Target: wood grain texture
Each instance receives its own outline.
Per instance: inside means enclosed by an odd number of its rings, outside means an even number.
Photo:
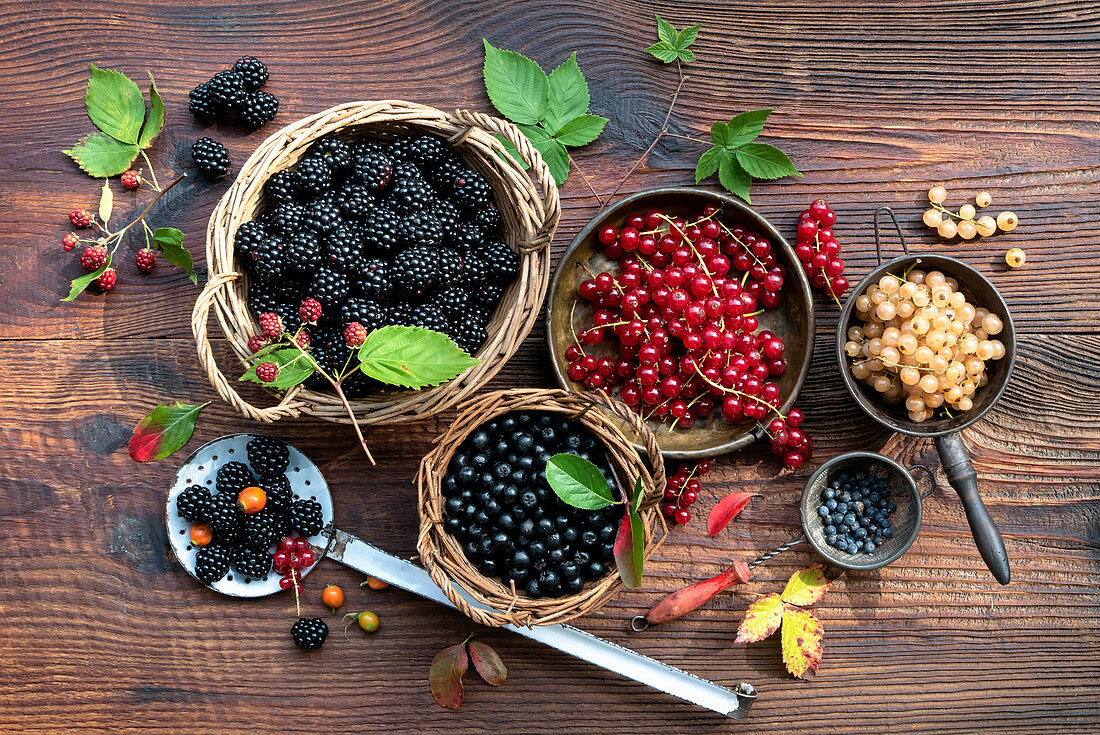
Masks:
[[[0,614],[0,731],[5,732],[603,732],[1097,732],[1100,728],[1100,311],[1094,298],[1100,249],[1100,3],[1069,1],[885,3],[607,3],[450,0],[362,2],[55,0],[0,4],[0,98],[5,114],[0,136],[0,375]],[[91,127],[79,109],[89,61],[139,76],[152,70],[168,107],[168,128],[151,151],[160,175],[188,171],[187,148],[200,131],[186,111],[186,91],[244,52],[269,63],[282,124],[349,99],[403,98],[444,108],[489,106],[481,84],[481,38],[522,51],[549,67],[577,49],[597,112],[613,119],[601,139],[576,155],[596,190],[608,193],[660,127],[676,75],[646,57],[654,10],[677,25],[704,24],[673,131],[705,138],[710,121],[748,108],[773,107],[766,136],[793,156],[806,178],[754,185],[754,206],[787,234],[810,199],[824,195],[839,212],[838,232],[854,280],[875,265],[870,213],[884,202],[899,212],[911,249],[955,254],[989,274],[1012,306],[1021,336],[1018,370],[997,408],[966,432],[987,504],[1003,531],[1015,574],[1011,586],[996,586],[975,551],[960,504],[949,489],[927,498],[920,537],[901,561],[875,573],[847,573],[817,607],[826,627],[825,658],[815,682],[794,681],[783,673],[777,639],[745,647],[732,642],[750,593],[772,591],[812,556],[797,549],[765,565],[750,585],[659,631],[628,635],[624,622],[669,591],[788,540],[798,529],[797,500],[811,469],[779,474],[771,454],[757,447],[723,460],[704,487],[701,510],[733,488],[763,493],[719,538],[709,539],[700,520],[675,531],[648,569],[644,589],[622,594],[582,627],[725,684],[750,681],[762,692],[746,724],[729,723],[497,630],[476,632],[500,651],[512,676],[499,690],[471,681],[463,709],[448,713],[433,703],[425,682],[431,657],[473,631],[467,620],[399,591],[360,591],[358,574],[325,562],[307,583],[307,613],[320,616],[320,583],[338,582],[349,592],[345,612],[369,607],[383,618],[378,635],[335,631],[321,652],[301,656],[288,642],[294,604],[286,595],[243,603],[202,590],[170,559],[161,522],[164,492],[183,456],[147,466],[131,462],[124,448],[134,422],[158,402],[216,398],[199,371],[187,323],[198,288],[161,263],[151,277],[138,276],[125,255],[115,294],[56,302],[80,268],[59,246],[70,208],[94,204],[97,188],[58,153]],[[412,479],[419,459],[450,418],[445,415],[394,431],[378,428],[366,432],[380,466],[369,469],[350,431],[308,419],[269,429],[311,455],[331,482],[340,526],[400,555],[413,554],[417,527]],[[802,401],[819,460],[850,449],[871,449],[936,466],[935,451],[928,442],[894,437],[867,421],[845,394],[830,351],[837,310],[819,300],[817,346]],[[1016,232],[960,245],[936,241],[918,222],[926,188],[942,182],[961,200],[983,187],[1023,220]],[[202,270],[205,221],[225,186],[189,176],[156,209],[155,222],[182,228]],[[666,138],[620,192],[690,182],[698,145]],[[540,324],[492,387],[552,385]],[[562,192],[564,210],[556,253],[598,209],[575,172]],[[217,402],[206,409],[189,447],[250,426]],[[226,142],[238,166],[262,138],[219,125],[206,132]],[[999,260],[1011,245],[1027,249],[1028,266],[1011,272]],[[118,195],[118,217],[140,209],[141,192]]]

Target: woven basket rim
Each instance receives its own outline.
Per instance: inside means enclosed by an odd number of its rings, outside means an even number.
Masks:
[[[489,178],[505,224],[504,240],[520,254],[520,272],[507,290],[487,328],[490,336],[475,356],[482,362],[450,382],[420,391],[392,389],[350,403],[357,422],[363,425],[402,423],[437,414],[466,399],[492,379],[518,349],[539,316],[550,278],[549,246],[560,218],[560,204],[555,182],[539,153],[513,124],[487,114],[461,110],[452,113],[399,99],[343,103],[292,123],[268,137],[244,163],[235,180],[214,209],[207,228],[208,281],[194,307],[191,324],[200,361],[219,395],[244,416],[264,422],[307,414],[338,423],[351,422],[338,396],[297,386],[285,391],[266,390],[279,400],[270,407],[255,406],[239,395],[216,361],[207,329],[211,309],[242,369],[250,355],[247,338],[261,331],[247,301],[247,277],[235,267],[234,236],[239,225],[253,216],[263,201],[263,184],[270,175],[297,162],[314,140],[329,134],[371,128],[381,133],[410,130],[436,134],[459,149],[466,161]],[[530,175],[506,152],[496,135],[508,140],[530,166]]]
[[[628,477],[641,477],[644,490],[641,512],[645,533],[645,558],[649,558],[663,541],[667,528],[657,506],[665,488],[665,468],[654,434],[627,406],[599,394],[592,395],[555,389],[513,389],[485,393],[463,404],[459,416],[436,440],[435,447],[422,459],[417,476],[420,533],[417,546],[420,559],[430,576],[457,608],[476,622],[491,626],[511,625],[525,626],[563,623],[601,608],[624,587],[614,565],[602,579],[588,583],[581,592],[560,598],[533,600],[522,595],[513,587],[507,587],[499,580],[483,576],[466,558],[459,543],[445,529],[441,482],[454,451],[471,432],[496,416],[518,410],[547,410],[571,415],[585,425],[586,429],[605,445],[624,482],[629,483]],[[641,434],[648,467],[619,427],[624,420]]]

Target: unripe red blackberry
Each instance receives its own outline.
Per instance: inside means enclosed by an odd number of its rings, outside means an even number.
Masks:
[[[275,381],[278,375],[279,369],[277,364],[270,362],[266,362],[256,366],[256,375],[262,382],[269,383]]]
[[[311,324],[316,324],[320,319],[322,315],[322,306],[319,301],[309,296],[302,302],[299,308],[299,315],[303,322]]]
[[[106,264],[109,256],[106,246],[99,245],[87,246],[80,257],[80,263],[82,268],[88,272],[93,272]]]
[[[259,316],[259,324],[264,335],[268,337],[278,337],[284,332],[284,328],[281,317],[274,313],[264,313]]]
[[[260,335],[252,335],[248,341],[248,347],[251,353],[256,353],[271,341],[266,336]]]
[[[116,273],[113,268],[108,268],[102,273],[96,281],[96,285],[102,292],[110,291],[114,286],[116,282]]]
[[[354,349],[361,347],[365,341],[367,336],[367,332],[364,326],[357,322],[352,322],[345,327],[343,335],[347,345]]]
[[[137,252],[135,258],[136,266],[139,271],[143,273],[149,273],[153,268],[156,257],[156,252],[146,248]]]
[[[92,222],[92,215],[86,210],[82,208],[71,211],[69,217],[70,221],[74,227],[80,229],[89,227]]]
[[[133,190],[139,187],[141,181],[139,173],[133,169],[129,169],[121,175],[120,180],[123,187],[128,190]]]
[[[79,242],[79,237],[74,233],[68,233],[62,238],[63,249],[67,252],[72,251]]]

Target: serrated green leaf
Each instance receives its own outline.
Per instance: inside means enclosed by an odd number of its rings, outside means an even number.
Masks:
[[[736,154],[737,160],[744,169],[754,177],[764,179],[776,179],[791,175],[801,176],[794,165],[784,153],[772,145],[761,143],[748,143],[737,149]]]
[[[140,420],[134,429],[128,448],[130,456],[136,461],[146,462],[164,459],[182,447],[191,438],[199,412],[210,402],[194,405],[177,402],[169,405],[160,405]]]
[[[658,38],[675,49],[678,35],[674,26],[661,18],[659,15],[655,15],[657,23],[657,28]]]
[[[523,170],[527,170],[530,166],[523,158],[516,147],[512,144],[510,140],[499,134],[494,134],[498,141],[500,141],[504,148],[506,153],[502,153],[498,152],[502,157],[506,155],[511,157]]]
[[[642,501],[644,493],[644,489],[641,477],[637,477],[630,501],[632,510],[638,510]]]
[[[97,128],[121,143],[137,144],[145,115],[145,104],[140,91],[136,84],[125,75],[115,70],[101,69],[91,64],[91,75],[84,99],[88,115]]]
[[[461,374],[480,362],[462,350],[447,336],[426,328],[393,325],[374,330],[368,336],[358,353],[362,372],[371,377],[388,384],[417,389],[438,385]]]
[[[161,227],[156,229],[153,234],[153,243],[160,251],[168,262],[184,270],[191,281],[197,284],[197,277],[193,268],[193,260],[191,254],[182,244],[184,233],[176,228]]]
[[[279,350],[254,361],[238,380],[257,383],[269,388],[284,390],[300,384],[313,375],[315,371],[313,364],[301,351],[294,347]],[[275,380],[271,382],[265,382],[259,379],[256,373],[257,366],[271,361],[280,367]]]
[[[613,547],[613,554],[616,562],[617,570],[624,585],[629,589],[637,589],[641,584],[643,574],[644,530],[640,515],[632,508],[626,508],[622,517]]]
[[[741,113],[730,120],[726,127],[727,131],[724,145],[728,147],[738,147],[750,142],[759,135],[772,111],[771,109],[761,109]]]
[[[142,149],[149,148],[152,144],[153,140],[163,127],[165,119],[165,109],[162,98],[156,88],[153,75],[149,72],[150,84],[149,90],[150,96],[150,107],[139,137],[138,144]]]
[[[676,52],[679,60],[684,63],[690,63],[694,62],[696,57],[693,52],[689,49],[678,49]]]
[[[101,193],[101,197],[98,207],[98,215],[101,221],[105,224],[109,221],[113,210],[113,204],[114,200],[113,193],[109,185],[109,180],[105,180]]]
[[[483,40],[485,52],[485,58],[483,74],[487,93],[492,103],[500,113],[513,122],[533,125],[543,119],[546,113],[548,92],[548,81],[545,74],[536,62],[518,53],[493,47],[487,40]]]
[[[587,114],[582,114],[570,120],[563,125],[554,137],[564,145],[571,147],[583,146],[595,140],[600,134],[609,119],[599,116]]]
[[[724,154],[723,148],[714,147],[704,152],[701,156],[697,165],[695,173],[695,180],[697,184],[704,179],[712,175],[718,170],[721,158]]]
[[[80,140],[72,149],[63,151],[78,164],[80,168],[94,178],[105,178],[118,175],[128,169],[140,150],[136,145],[120,142],[102,132],[93,132]]]
[[[62,301],[69,302],[74,300],[103,274],[111,265],[113,259],[114,251],[110,251],[108,255],[107,261],[104,265],[92,272],[72,280],[70,292]]]
[[[671,63],[679,58],[679,52],[670,44],[664,41],[660,41],[644,49],[649,53],[664,63]]]
[[[573,507],[588,510],[598,510],[612,504],[614,499],[609,483],[597,466],[590,461],[576,455],[567,453],[554,454],[546,463],[545,474],[548,483],[558,497],[565,503]]]
[[[551,139],[541,145],[536,145],[543,157],[557,185],[561,186],[566,181],[569,170],[569,157],[566,148],[558,140]]]
[[[678,33],[674,44],[675,48],[680,51],[685,51],[696,39],[702,26],[697,24],[685,28]]]
[[[548,77],[548,98],[544,121],[547,130],[559,138],[562,126],[587,112],[590,102],[590,96],[588,86],[576,60],[576,51],[568,59],[552,71]],[[584,145],[567,143],[565,145]]]
[[[724,153],[721,159],[718,173],[720,182],[725,189],[751,204],[749,191],[751,184],[751,177],[740,165],[735,157]]]

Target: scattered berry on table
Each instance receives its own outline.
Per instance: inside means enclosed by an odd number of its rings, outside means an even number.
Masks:
[[[246,445],[246,451],[251,469],[261,476],[271,476],[285,473],[289,465],[289,448],[285,443],[272,437],[264,436],[253,436]]]
[[[329,585],[322,590],[322,602],[335,613],[337,609],[343,605],[344,601],[344,593],[341,587],[334,585]]]
[[[1018,219],[1014,213],[1010,211],[1004,211],[997,215],[996,222],[997,226],[1002,230],[1006,232],[1014,230],[1018,224]]]
[[[319,533],[323,526],[323,511],[320,503],[311,499],[300,499],[292,502],[287,513],[287,518],[290,528],[305,537],[313,536]]]
[[[192,544],[201,547],[208,545],[213,540],[213,530],[208,524],[199,522],[193,525],[189,532],[189,537]]]
[[[231,70],[216,73],[208,83],[210,98],[218,112],[237,112],[243,107],[247,93],[245,78],[241,73]]]
[[[230,546],[218,543],[205,546],[198,550],[195,561],[195,575],[204,583],[211,584],[221,579],[229,572],[231,561],[231,551]]]
[[[668,478],[661,508],[664,515],[678,525],[689,521],[691,517],[689,507],[695,503],[701,488],[701,482],[699,478],[708,473],[713,460],[707,459],[694,463],[681,463],[676,472]],[[679,511],[684,511],[688,515],[681,515]]]
[[[136,170],[130,169],[121,174],[120,181],[124,189],[131,190],[137,189],[139,187],[141,180],[140,174]]]
[[[810,207],[801,213],[798,220],[796,254],[812,285],[823,290],[838,301],[848,288],[849,284],[847,278],[843,276],[844,264],[839,255],[841,248],[834,235],[832,228],[836,222],[836,214],[822,198],[811,203]]]
[[[247,94],[240,111],[240,120],[247,127],[253,130],[258,129],[275,118],[278,111],[279,101],[275,96],[263,91],[255,91]]]
[[[72,211],[69,215],[70,222],[76,228],[81,229],[89,227],[92,223],[92,214],[85,209],[79,208]]]
[[[955,212],[943,206],[948,193],[941,185],[929,189],[928,197],[932,207],[924,212],[922,219],[926,226],[936,229],[938,234],[945,239],[951,239],[958,236],[965,240],[972,239],[977,236],[987,237],[996,233],[998,229],[1007,232],[1015,228],[1018,223],[1016,216],[1010,211],[1001,212],[996,218],[989,215],[977,216],[977,208],[984,208],[991,204],[992,198],[988,191],[980,191],[975,196],[975,205],[964,204]]]
[[[272,313],[264,313],[259,316],[259,322],[263,335],[270,337],[278,337],[285,331],[282,319],[278,314]]]
[[[366,632],[373,633],[380,629],[380,619],[376,614],[370,611],[364,611],[355,615],[359,627]]]
[[[177,513],[185,520],[193,523],[207,520],[211,502],[211,494],[209,489],[201,485],[191,485],[178,494],[176,500]]]
[[[317,650],[322,646],[328,634],[328,626],[319,618],[308,619],[300,618],[292,627],[292,638],[296,646],[307,651]]]
[[[772,451],[781,457],[785,466],[792,469],[799,469],[813,454],[813,445],[811,437],[802,427],[804,417],[802,410],[795,408],[791,408],[785,417],[781,416],[772,419],[764,428],[769,439]]]
[[[136,253],[135,260],[137,269],[143,273],[148,273],[152,271],[156,258],[156,252],[147,248],[143,248]]]
[[[192,159],[199,170],[209,177],[216,178],[227,174],[231,165],[227,149],[219,142],[207,137],[203,137],[197,140],[192,146]]]
[[[367,331],[363,325],[357,322],[351,322],[345,328],[343,333],[345,342],[349,348],[355,349],[361,347],[365,342],[367,335]]]
[[[109,255],[107,248],[101,245],[92,245],[85,248],[80,257],[80,264],[83,270],[88,272],[92,272],[106,265]]]
[[[267,502],[267,497],[266,492],[261,488],[256,486],[252,486],[243,489],[238,495],[237,501],[238,507],[242,513],[248,515],[257,513],[265,507]]]
[[[864,470],[852,473],[842,473],[834,477],[821,494],[818,515],[822,520],[826,543],[840,551],[852,554],[869,554],[894,535],[890,517],[897,507],[895,503],[890,501],[891,492],[885,480],[874,476]]]
[[[269,383],[273,382],[277,379],[279,372],[279,367],[276,363],[270,362],[264,362],[257,365],[255,371],[256,377],[264,383]]]
[[[243,78],[246,90],[250,91],[254,91],[264,86],[269,78],[269,71],[265,64],[257,58],[250,56],[242,56],[235,63],[231,69]]]
[[[67,252],[72,251],[79,242],[79,236],[74,233],[67,233],[62,239],[63,249]]]
[[[204,83],[189,92],[189,111],[201,122],[205,124],[210,124],[216,121],[218,116],[219,112],[211,96],[210,87],[209,83]]]
[[[302,321],[311,324],[316,324],[321,318],[323,312],[321,303],[312,297],[309,297],[302,301],[299,307],[299,315]]]
[[[1025,251],[1020,248],[1012,248],[1005,253],[1005,261],[1008,266],[1015,268],[1022,266],[1026,261]]]
[[[104,292],[110,291],[115,286],[117,278],[117,272],[112,268],[108,268],[95,280],[95,286],[100,290]]]
[[[992,201],[991,195],[988,191],[982,190],[975,195],[975,202],[977,206],[983,208],[989,206]]]
[[[264,347],[270,342],[270,338],[263,335],[252,335],[248,341],[248,347],[250,352],[254,354]]]
[[[372,576],[368,576],[366,580],[359,585],[362,586],[366,586],[373,590],[380,590],[389,587],[389,583]]]

